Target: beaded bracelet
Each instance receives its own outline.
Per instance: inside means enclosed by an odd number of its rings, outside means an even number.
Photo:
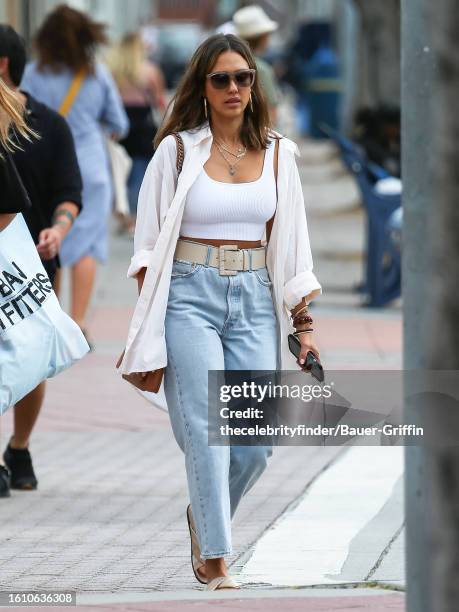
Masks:
[[[297,317],[296,316],[293,320],[293,324],[295,327],[299,324],[306,323],[312,323],[313,321],[312,317],[308,315],[307,316]]]
[[[307,307],[303,308],[296,313],[297,314],[292,314],[290,315],[292,319],[293,320],[297,318],[298,317],[305,316],[309,315],[308,307],[306,306]]]
[[[297,324],[308,323],[312,323],[313,321],[312,316],[311,318],[308,314],[307,316],[304,316],[293,319],[292,323],[296,328]]]
[[[297,314],[292,317],[294,319],[296,319],[300,317],[307,317],[311,316],[309,312],[308,311],[304,311],[302,312]]]

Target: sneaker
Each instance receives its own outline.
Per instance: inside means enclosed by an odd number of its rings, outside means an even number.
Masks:
[[[10,475],[6,467],[0,464],[0,498],[6,497],[10,497]]]
[[[32,463],[32,459],[28,449],[14,449],[8,444],[3,456],[4,461],[6,466],[9,470],[11,475],[11,488],[23,490],[33,490],[37,488],[38,482],[35,475]]]

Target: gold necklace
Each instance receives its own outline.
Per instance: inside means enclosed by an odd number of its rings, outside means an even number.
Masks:
[[[227,148],[225,146],[221,141],[217,140],[215,140],[217,146],[219,146],[228,153],[233,156],[237,158],[237,159],[244,156],[247,152],[247,147],[238,147],[237,149],[237,153],[234,153]]]
[[[216,142],[217,149],[220,154],[229,166],[229,175],[234,176],[236,172],[236,166],[243,158],[246,155],[247,151],[240,155],[238,159],[233,163],[230,162],[225,155],[222,148]]]

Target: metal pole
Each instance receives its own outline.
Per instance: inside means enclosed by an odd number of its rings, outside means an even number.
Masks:
[[[402,279],[404,330],[404,370],[424,369],[426,365],[422,342],[427,329],[425,304],[429,291],[427,275],[429,253],[423,246],[427,243],[428,234],[427,211],[434,201],[432,181],[432,86],[434,74],[434,63],[429,29],[428,12],[429,0],[402,0],[401,26],[402,52],[401,66],[403,203],[404,209]],[[406,446],[405,452],[406,571],[407,591],[407,612],[432,612],[430,583],[431,569],[429,562],[427,512],[427,457],[424,448]],[[414,406],[405,401],[405,422],[422,425]],[[407,378],[405,392],[405,398],[412,392]]]
[[[458,385],[459,361],[459,296],[457,285],[453,280],[459,278],[459,182],[458,178],[459,158],[458,136],[459,120],[456,104],[459,81],[459,43],[458,39],[459,17],[456,0],[440,0],[435,2],[431,17],[433,46],[438,67],[432,93],[434,138],[432,144],[434,206],[429,210],[430,262],[428,272],[431,288],[428,302],[431,331],[425,338],[425,352],[432,370],[448,370],[448,376],[453,383],[452,391],[443,394],[442,403],[436,395],[427,413],[431,421],[429,431],[459,432]],[[458,571],[459,565],[459,525],[458,521],[459,495],[459,447],[443,440],[442,445],[433,447],[429,454],[429,485],[431,548],[432,569],[431,588],[434,612],[457,612],[459,593]],[[439,378],[437,372],[430,378]]]

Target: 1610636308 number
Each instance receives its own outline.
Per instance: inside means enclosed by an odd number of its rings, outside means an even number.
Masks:
[[[11,592],[4,591],[0,593],[0,605],[19,606],[34,606],[44,604],[52,606],[55,605],[76,605],[76,593],[74,592],[61,591],[57,592],[31,592],[33,591]]]

